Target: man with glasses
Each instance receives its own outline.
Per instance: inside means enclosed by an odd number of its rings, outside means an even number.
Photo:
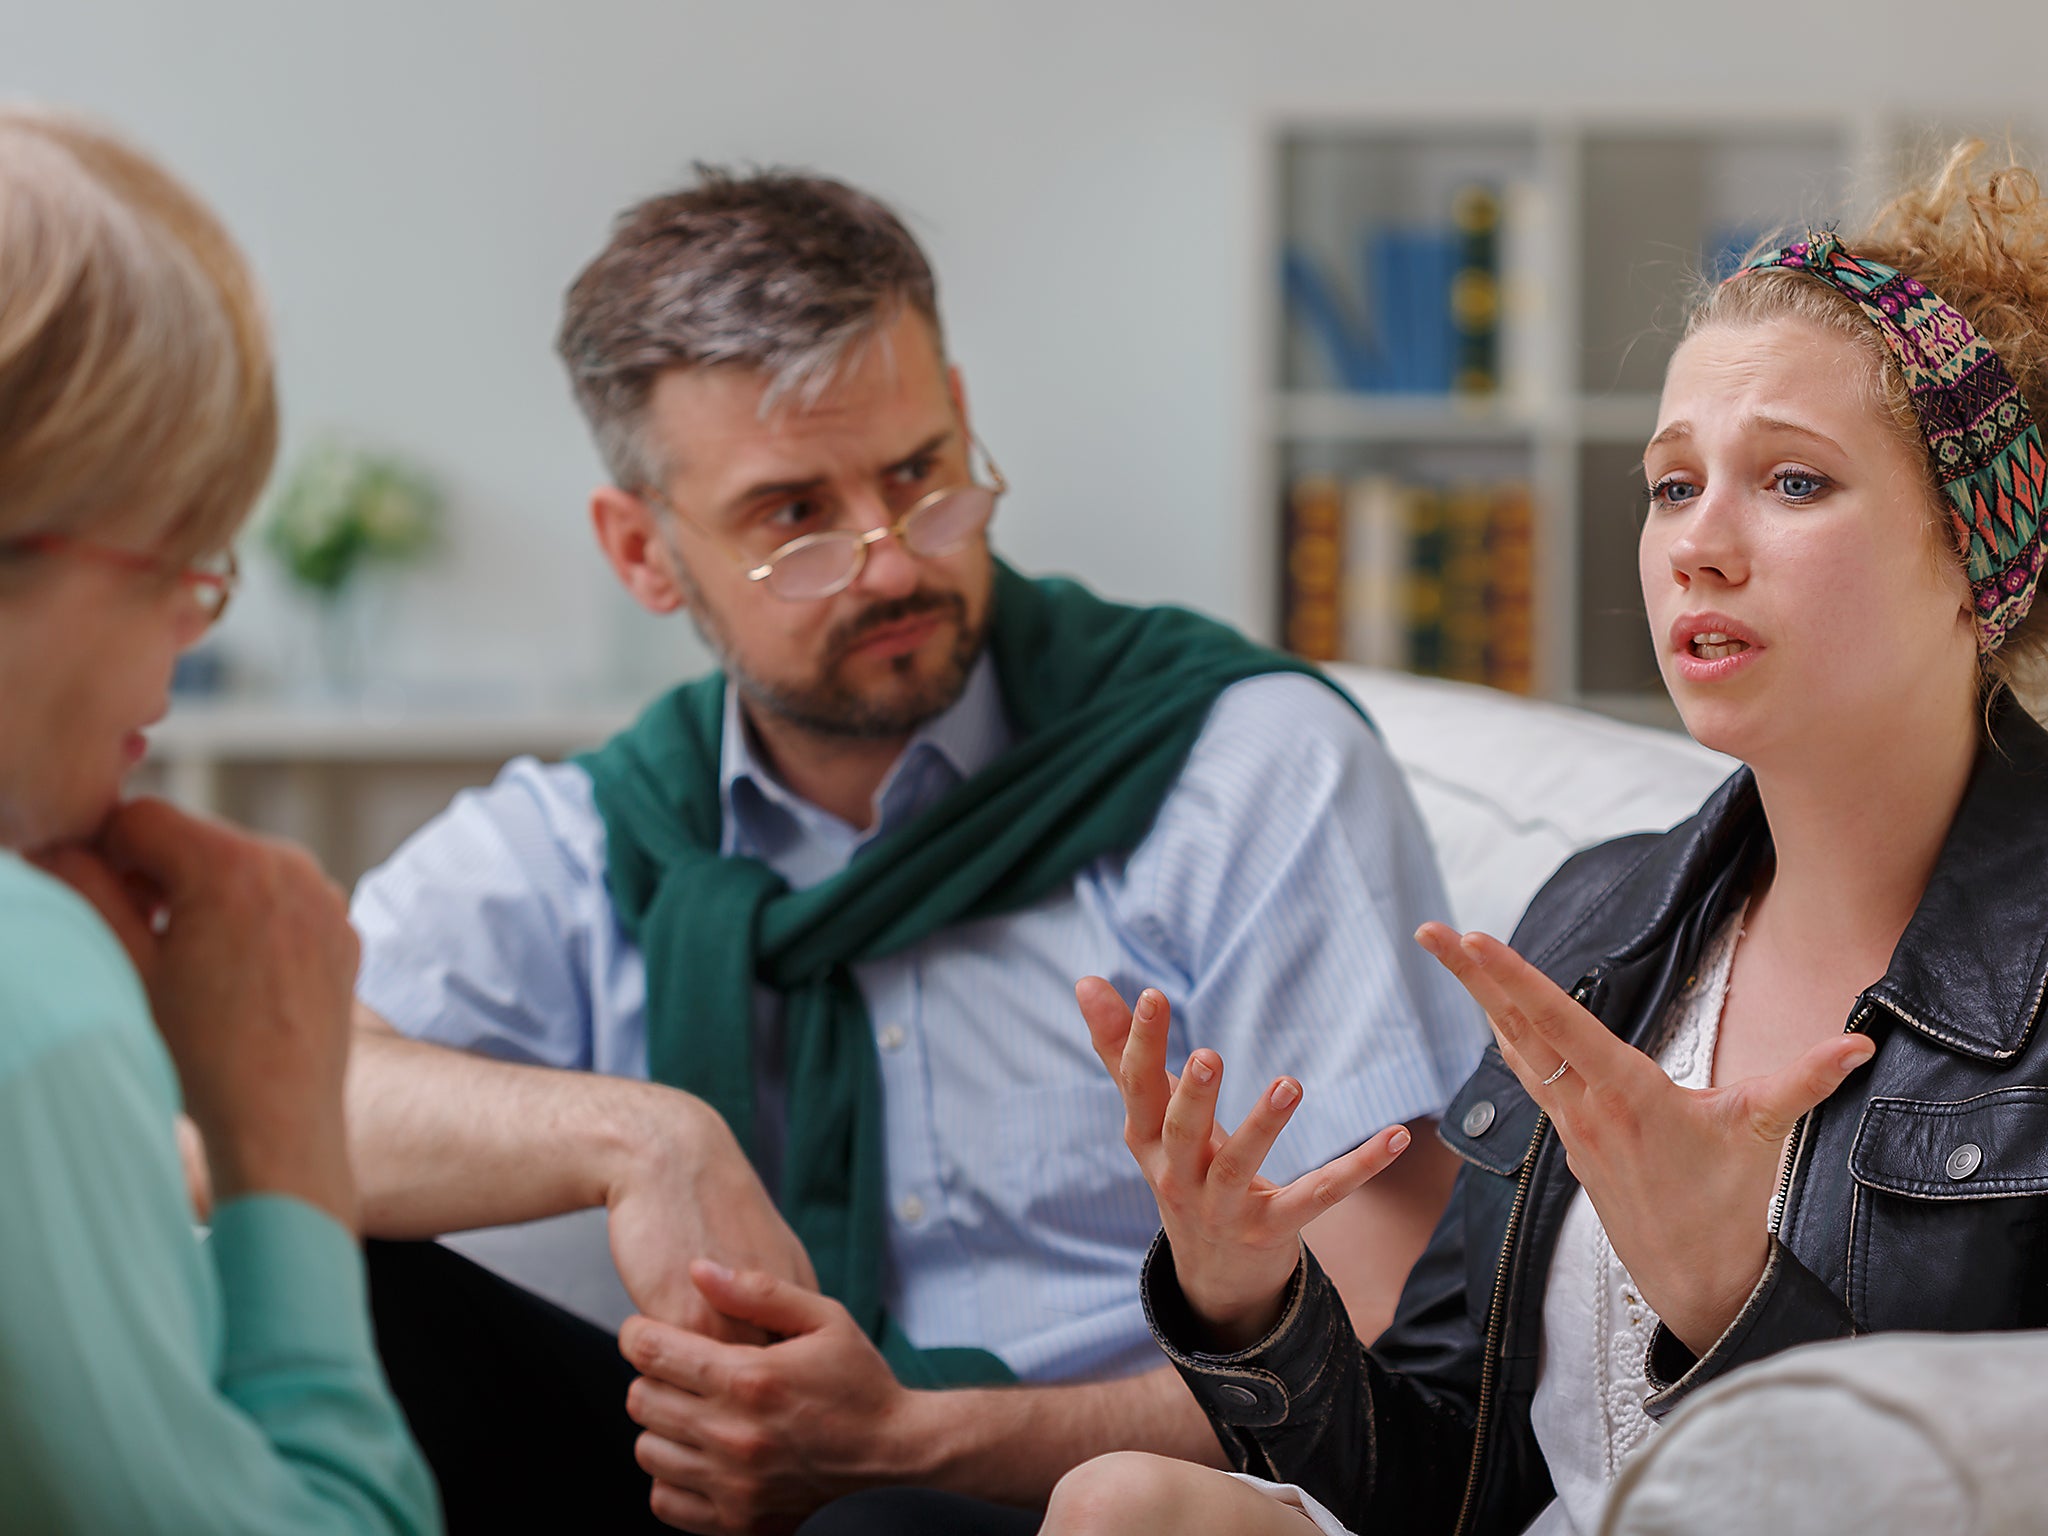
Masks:
[[[641,1313],[613,1340],[428,1244],[371,1245],[386,1366],[441,1477],[451,1523],[624,1522],[645,1509],[693,1531],[785,1530],[839,1495],[908,1484],[912,1503],[817,1517],[894,1533],[955,1497],[999,1502],[977,1517],[1026,1531],[1058,1475],[1094,1453],[1133,1446],[1217,1461],[1205,1420],[1152,1345],[1135,1284],[1157,1211],[1119,1136],[1122,1109],[1074,1003],[1081,975],[1171,995],[1175,1058],[1206,1044],[1232,1064],[1221,1107],[1232,1124],[1283,1073],[1309,1090],[1268,1166],[1299,1174],[1398,1120],[1418,1132],[1406,1157],[1310,1229],[1368,1337],[1380,1328],[1449,1191],[1449,1154],[1423,1133],[1481,1048],[1480,1021],[1408,936],[1445,905],[1423,833],[1393,766],[1358,713],[1319,677],[1185,610],[1119,608],[1068,582],[1027,580],[992,556],[988,530],[1008,484],[972,431],[959,372],[947,366],[931,270],[902,223],[871,197],[817,177],[713,173],[628,211],[569,293],[559,345],[610,476],[590,505],[597,539],[623,586],[653,613],[688,612],[723,670],[670,692],[613,743],[568,765],[518,761],[416,836],[356,894],[364,957],[350,1107],[368,1233],[407,1239],[602,1205],[619,1274]]]

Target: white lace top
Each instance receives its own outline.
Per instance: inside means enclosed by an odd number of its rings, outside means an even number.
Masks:
[[[1572,1200],[1561,1228],[1545,1294],[1539,1378],[1531,1412],[1533,1430],[1550,1470],[1558,1497],[1529,1528],[1530,1536],[1592,1535],[1598,1529],[1601,1506],[1623,1460],[1657,1430],[1643,1406],[1648,1390],[1644,1361],[1658,1319],[1614,1253],[1588,1195],[1581,1189]],[[1743,914],[1737,910],[1709,944],[1692,979],[1668,1006],[1656,1059],[1674,1083],[1694,1089],[1711,1086],[1716,1045]]]

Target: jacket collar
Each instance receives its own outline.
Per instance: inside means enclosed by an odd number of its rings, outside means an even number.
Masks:
[[[2048,735],[2008,696],[1994,709],[1989,740],[1980,754],[1926,890],[1882,977],[1859,998],[1859,1012],[1875,1004],[1934,1043],[1970,1057],[2005,1060],[2023,1050],[2040,1018],[2048,985]],[[1620,968],[1668,943],[1691,906],[1709,896],[1733,863],[1766,848],[1769,838],[1753,776],[1745,766],[1721,786],[1695,817],[1648,844],[1635,863],[1620,873],[1537,963],[1554,975]]]

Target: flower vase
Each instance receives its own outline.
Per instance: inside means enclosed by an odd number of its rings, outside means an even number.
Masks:
[[[321,701],[332,704],[353,704],[360,699],[365,686],[370,620],[361,583],[350,582],[318,594],[314,605],[315,623],[312,677],[314,695]]]

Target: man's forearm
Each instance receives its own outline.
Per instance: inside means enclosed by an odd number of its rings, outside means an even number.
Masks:
[[[1086,1385],[955,1390],[917,1393],[910,1448],[916,1459],[901,1480],[1025,1507],[1041,1507],[1062,1475],[1091,1457],[1117,1450],[1144,1450],[1219,1467],[1227,1465],[1212,1428],[1173,1367],[1164,1366],[1137,1376]]]
[[[363,1231],[372,1237],[411,1238],[536,1219],[605,1203],[630,1159],[643,1153],[651,1137],[688,1135],[696,1106],[683,1094],[623,1079],[510,1064],[402,1037],[378,1016],[358,1003],[347,1085],[348,1144],[360,1191]]]

